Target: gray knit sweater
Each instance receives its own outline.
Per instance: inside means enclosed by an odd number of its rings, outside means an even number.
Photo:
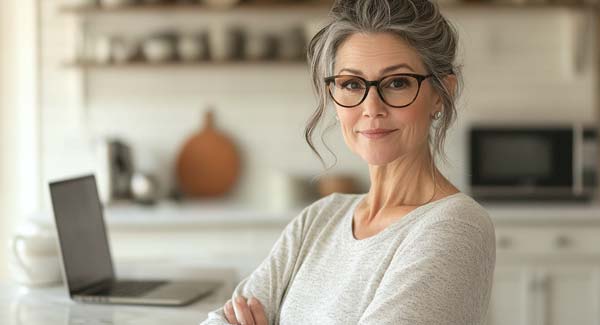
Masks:
[[[496,256],[494,226],[488,214],[479,204],[466,194],[460,192],[416,208],[375,235],[358,241],[352,234],[352,223],[355,207],[366,194],[332,194],[311,204],[289,223],[266,258],[253,273],[241,281],[234,290],[233,296],[257,297],[265,307],[269,324],[299,325],[304,324],[352,324],[469,325],[484,324],[490,296]],[[228,324],[224,316],[223,307],[209,313],[203,325]]]

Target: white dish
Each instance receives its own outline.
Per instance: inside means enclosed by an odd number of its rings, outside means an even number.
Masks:
[[[238,4],[240,0],[203,0],[203,3],[208,6],[214,8],[221,9],[225,9],[233,7]]]
[[[131,0],[100,0],[100,2],[101,6],[106,7],[117,7],[129,5],[133,3],[133,1]]]
[[[175,53],[175,50],[172,44],[168,40],[160,38],[152,38],[147,40],[143,43],[142,50],[145,57],[147,61],[152,62],[162,62],[167,61],[171,59]]]

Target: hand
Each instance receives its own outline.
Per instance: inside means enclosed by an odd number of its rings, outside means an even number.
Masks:
[[[234,307],[230,298],[224,306],[224,313],[229,323],[237,325],[268,325],[266,315],[263,306],[257,298],[251,297],[246,303],[246,298],[239,296],[234,303]]]

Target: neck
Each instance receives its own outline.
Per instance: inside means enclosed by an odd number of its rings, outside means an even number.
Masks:
[[[405,155],[386,165],[379,166],[369,165],[371,186],[365,202],[363,202],[364,215],[367,222],[382,218],[385,214],[399,208],[416,207],[433,201],[435,197],[457,191],[432,164],[433,160],[426,146],[421,151],[411,155]]]

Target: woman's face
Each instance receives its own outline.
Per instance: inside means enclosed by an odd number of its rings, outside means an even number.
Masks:
[[[416,154],[427,146],[427,138],[433,112],[441,109],[441,100],[430,84],[430,79],[424,79],[417,97],[408,107],[395,108],[384,103],[378,94],[376,87],[371,87],[366,98],[360,105],[347,109],[334,102],[345,142],[351,150],[361,157],[371,165],[385,165],[405,155]],[[392,74],[403,73],[428,74],[416,51],[400,38],[389,33],[367,34],[358,33],[349,37],[338,49],[334,69],[334,75],[356,75],[368,80],[376,80]],[[365,131],[376,128],[395,130],[380,137],[367,136]]]

